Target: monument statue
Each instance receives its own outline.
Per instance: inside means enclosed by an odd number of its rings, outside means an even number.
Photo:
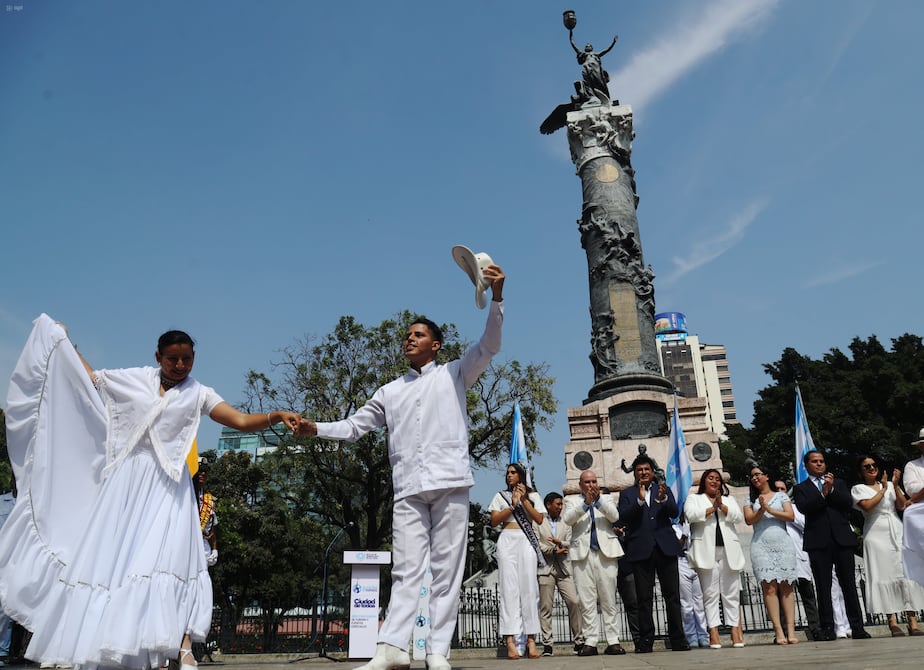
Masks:
[[[583,94],[587,100],[598,98],[603,105],[611,101],[608,87],[609,75],[602,67],[602,57],[611,51],[619,36],[614,37],[609,47],[598,53],[594,52],[592,44],[586,44],[583,51],[579,50],[573,40],[573,31],[569,29],[569,41],[576,54],[578,62],[581,66],[583,82]]]
[[[595,52],[589,43],[581,52],[572,39],[577,16],[570,10],[564,13],[563,22],[569,33],[569,41],[582,67],[583,81],[574,83],[578,95],[572,95],[571,102],[558,106],[539,128],[546,135],[566,125],[572,158],[581,179],[584,198],[581,217],[577,222],[582,244],[587,254],[591,320],[590,357],[596,381],[589,394],[588,401],[599,400],[620,390],[639,389],[670,391],[673,385],[661,374],[654,334],[654,271],[643,259],[636,209],[639,200],[630,159],[634,134],[631,108],[610,100],[607,83],[609,78],[602,66],[602,57],[612,49],[618,37],[603,51]]]
[[[591,43],[586,44],[583,51],[579,50],[573,39],[573,29],[576,24],[576,15],[571,9],[563,14],[563,23],[569,31],[569,41],[581,66],[582,80],[574,82],[576,94],[571,96],[570,102],[558,105],[540,126],[540,131],[544,134],[550,134],[565,126],[567,113],[579,109],[584,106],[612,104],[608,86],[609,74],[602,66],[602,58],[611,51],[618,39],[618,35],[614,37],[610,45],[602,51],[595,52]]]
[[[608,490],[620,490],[635,483],[630,463],[637,454],[646,454],[666,463],[671,449],[670,406],[674,389],[672,382],[662,374],[654,325],[655,298],[652,267],[644,261],[637,212],[639,201],[631,158],[634,135],[632,108],[611,98],[602,58],[614,48],[618,36],[603,51],[596,52],[590,43],[581,51],[574,42],[575,13],[569,10],[562,14],[570,45],[581,67],[582,79],[576,82],[569,102],[558,105],[539,127],[544,135],[566,128],[571,157],[581,184],[583,200],[577,225],[582,247],[586,251],[590,321],[590,359],[595,379],[580,407],[568,408],[570,439],[565,446],[566,482],[562,490],[569,495],[578,495],[580,472],[593,468]],[[704,443],[715,446],[705,458],[691,463],[699,472],[722,464],[718,457],[718,438],[709,428],[706,399],[680,398],[677,406],[684,419],[686,435],[691,444]],[[666,481],[664,469],[656,466],[657,481]]]

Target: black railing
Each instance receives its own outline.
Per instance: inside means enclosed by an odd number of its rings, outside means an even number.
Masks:
[[[223,617],[221,609],[216,606],[211,633],[204,649],[213,650],[217,648],[226,653],[314,653],[346,650],[349,622],[346,596],[331,595],[326,620],[320,608],[279,613],[274,617],[265,617],[259,610],[249,609]],[[452,648],[494,648],[502,642],[498,633],[499,594],[496,588],[463,588]],[[750,573],[742,573],[741,592],[741,621],[744,632],[752,633],[773,630],[764,606],[761,587]],[[570,632],[566,608],[556,593],[553,609],[553,637],[558,642],[570,642]],[[660,593],[655,591],[654,618],[657,637],[667,638],[666,612]],[[857,584],[866,623],[872,625],[886,623],[883,615],[871,614],[866,611],[862,574],[858,567]],[[617,598],[622,640],[631,640],[627,616],[621,599]],[[796,628],[801,629],[808,627],[799,594],[796,589]]]

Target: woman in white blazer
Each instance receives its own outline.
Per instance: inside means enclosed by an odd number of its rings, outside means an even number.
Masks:
[[[719,471],[714,468],[703,472],[697,493],[686,498],[684,513],[691,529],[690,548],[687,553],[689,563],[697,572],[703,593],[705,615],[709,632],[710,648],[717,649],[722,647],[717,628],[720,624],[719,605],[720,599],[724,613],[725,622],[730,628],[733,647],[744,647],[744,641],[739,616],[740,571],[745,565],[745,559],[735,527],[736,523],[743,521],[743,513],[737,502],[731,497]]]

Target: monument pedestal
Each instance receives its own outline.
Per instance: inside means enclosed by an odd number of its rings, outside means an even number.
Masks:
[[[648,453],[661,468],[666,465],[670,442],[669,430],[673,399],[672,394],[653,390],[626,390],[567,411],[571,439],[565,446],[566,478],[563,491],[566,495],[579,493],[579,479],[581,471],[591,469],[596,473],[601,486],[617,492],[635,483],[630,464],[640,452]],[[707,427],[706,399],[679,397],[678,411],[688,451],[695,486],[704,470],[712,468],[722,469],[718,446],[718,436]]]

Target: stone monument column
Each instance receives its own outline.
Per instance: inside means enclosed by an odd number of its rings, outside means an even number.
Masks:
[[[582,184],[583,200],[578,227],[587,258],[591,324],[590,356],[595,378],[582,407],[568,409],[570,440],[565,446],[566,481],[562,490],[567,494],[578,494],[578,480],[582,470],[593,469],[604,486],[614,492],[635,483],[630,465],[638,454],[646,454],[665,467],[670,443],[670,413],[673,408],[673,385],[661,372],[654,327],[655,306],[652,268],[644,263],[636,211],[638,200],[630,158],[634,136],[632,109],[611,99],[607,75],[601,60],[615,46],[618,36],[599,53],[588,43],[581,51],[572,39],[577,16],[570,10],[563,12],[563,24],[569,32],[569,42],[581,67],[582,81],[576,81],[570,102],[558,105],[540,126],[540,133],[551,134],[566,126],[572,160]],[[706,401],[702,398],[678,398],[678,411],[688,446],[696,444],[694,476],[708,467],[721,467],[715,434],[709,430],[706,419]]]
[[[572,159],[582,183],[583,201],[581,217],[578,222],[582,245],[587,253],[591,324],[591,360],[594,370],[594,384],[589,391],[586,403],[602,399],[621,391],[642,390],[671,393],[673,384],[661,374],[654,333],[654,274],[643,258],[636,209],[638,201],[630,158],[633,137],[632,112],[629,106],[598,105],[586,107],[567,113],[567,130]]]

